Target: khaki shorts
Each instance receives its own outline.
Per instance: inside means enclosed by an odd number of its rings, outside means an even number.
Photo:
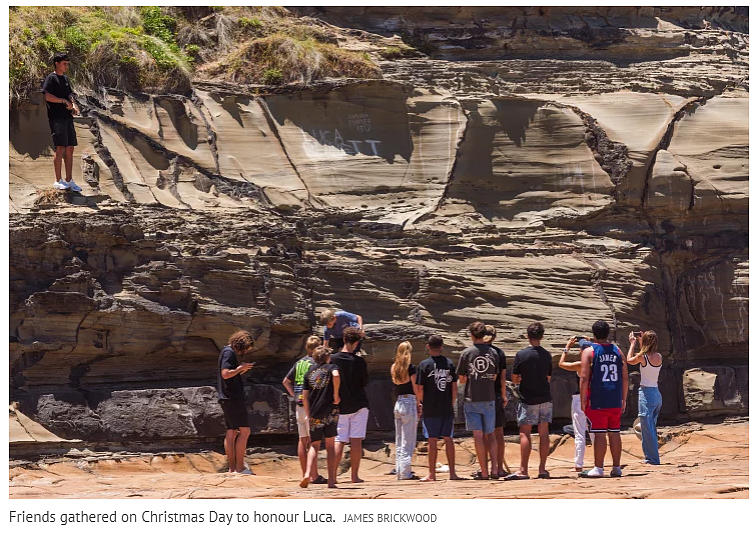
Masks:
[[[296,417],[299,437],[301,438],[310,436],[309,421],[307,417],[306,412],[303,406],[296,405]]]

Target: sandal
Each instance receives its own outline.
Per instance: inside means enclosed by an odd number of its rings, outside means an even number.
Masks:
[[[505,480],[508,481],[521,480],[525,480],[530,479],[529,476],[515,473],[513,473],[506,477]]]
[[[496,480],[500,479],[501,476],[499,474],[495,474],[491,473],[489,476],[489,479],[492,480]]]
[[[327,484],[328,482],[328,480],[324,477],[321,475],[319,475],[315,480],[311,481],[311,484]]]
[[[544,471],[546,472],[540,473],[537,475],[538,479],[549,479],[550,477],[550,475],[548,471]]]
[[[479,472],[478,472],[474,474],[472,479],[475,480],[488,480],[488,478],[487,477],[483,477],[481,473]]]

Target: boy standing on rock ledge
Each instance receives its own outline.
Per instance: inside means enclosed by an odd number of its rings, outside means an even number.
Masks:
[[[244,457],[248,438],[250,434],[249,420],[247,411],[243,384],[240,376],[248,371],[253,367],[253,363],[239,363],[238,358],[251,350],[254,343],[252,335],[246,331],[238,331],[229,338],[228,345],[222,349],[219,356],[218,373],[218,399],[224,414],[227,430],[224,442],[225,451],[228,461],[228,472],[251,475],[252,471],[244,467]]]
[[[56,179],[53,185],[56,189],[62,190],[69,189],[76,192],[82,191],[80,187],[74,183],[72,176],[73,154],[77,141],[73,119],[73,115],[80,115],[79,110],[72,97],[73,93],[69,80],[65,74],[69,67],[69,58],[67,53],[59,52],[53,56],[54,72],[48,75],[45,80],[42,89],[47,107],[49,124],[55,149],[54,168]],[[62,160],[65,160],[66,181],[61,178],[61,170]]]

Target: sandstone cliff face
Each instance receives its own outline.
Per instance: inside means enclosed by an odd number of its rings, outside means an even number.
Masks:
[[[279,381],[298,356],[321,308],[332,305],[362,314],[366,323],[373,429],[392,429],[388,370],[397,342],[410,339],[419,362],[427,334],[442,333],[452,359],[467,344],[466,325],[478,319],[495,324],[509,361],[525,345],[524,328],[535,319],[546,325],[545,345],[556,357],[568,336],[588,332],[595,319],[608,319],[622,348],[631,329],[655,329],[667,361],[660,380],[667,419],[748,411],[748,155],[747,14],[718,7],[695,13],[677,7],[667,14],[622,7],[599,15],[552,7],[545,13],[440,8],[421,18],[410,8],[325,9],[324,19],[371,32],[405,31],[428,44],[428,58],[384,63],[384,81],[336,81],[291,91],[258,94],[245,88],[198,81],[191,96],[121,94],[106,90],[81,100],[86,116],[75,121],[79,140],[74,177],[84,190],[57,207],[35,204],[37,189],[50,185],[52,164],[44,105],[37,99],[10,110],[10,376],[12,400],[61,437],[109,441],[213,438],[224,430],[214,391],[218,350],[237,328],[260,333],[246,385],[254,432],[287,433],[297,430]],[[554,371],[555,416],[567,418],[576,376]],[[627,417],[637,411],[634,386]]]

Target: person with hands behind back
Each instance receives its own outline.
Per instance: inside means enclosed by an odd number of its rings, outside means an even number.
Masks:
[[[638,413],[641,423],[642,449],[645,457],[642,463],[656,465],[660,464],[659,450],[657,430],[657,421],[662,405],[662,398],[658,386],[658,379],[662,364],[662,355],[657,352],[658,338],[655,332],[650,331],[631,333],[629,337],[630,346],[627,360],[627,364],[640,364],[641,377],[638,401],[639,405]],[[638,345],[640,346],[637,355],[635,352]]]
[[[229,338],[228,345],[222,349],[219,356],[218,375],[218,399],[224,414],[227,429],[224,442],[225,451],[228,461],[228,473],[252,474],[251,470],[244,467],[244,457],[248,438],[250,434],[249,422],[245,399],[245,394],[241,376],[252,368],[254,363],[239,363],[238,358],[249,352],[253,347],[254,339],[248,331],[238,331]]]
[[[338,367],[331,362],[330,355],[331,351],[329,347],[321,346],[314,350],[312,356],[314,364],[305,375],[303,386],[303,402],[310,428],[310,447],[308,453],[307,468],[299,487],[307,488],[312,474],[317,473],[317,459],[321,441],[325,441],[327,457],[328,488],[336,488],[336,473],[337,465],[336,461],[335,444],[339,414],[341,377]]]

